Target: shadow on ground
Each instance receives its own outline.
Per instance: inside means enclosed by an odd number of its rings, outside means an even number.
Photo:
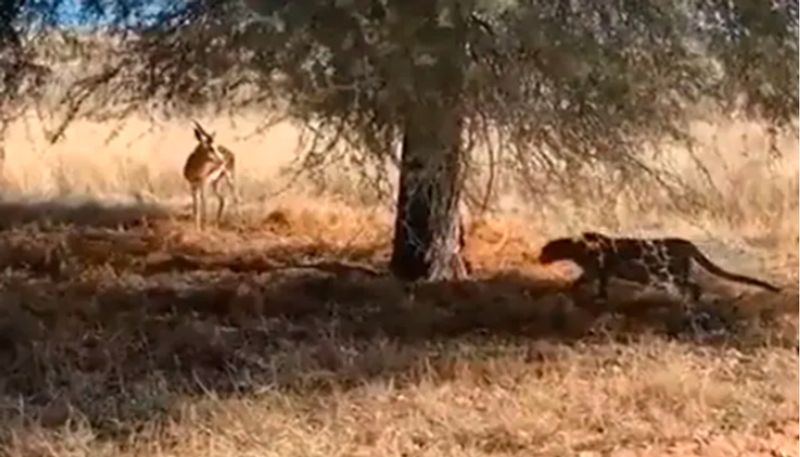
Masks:
[[[422,366],[447,374],[457,356],[457,342],[468,341],[488,347],[490,342],[504,341],[529,348],[531,363],[539,363],[549,356],[536,341],[588,344],[613,338],[623,341],[663,332],[662,316],[651,303],[618,308],[630,316],[611,332],[595,332],[596,310],[583,308],[555,290],[557,284],[517,272],[480,273],[470,281],[405,285],[383,273],[387,243],[337,244],[270,238],[269,227],[257,224],[234,241],[223,232],[215,245],[209,235],[185,235],[186,225],[144,223],[123,231],[79,224],[44,231],[32,226],[0,233],[0,371],[0,431],[31,421],[56,428],[77,415],[92,425],[98,433],[125,434],[144,421],[169,415],[170,403],[179,395],[201,395],[211,390],[220,395],[248,393],[265,387],[304,391],[343,388],[376,378],[412,381],[422,375]],[[797,294],[775,298],[755,294],[737,307],[745,313],[736,320],[748,324],[712,344],[760,345],[765,343],[791,346],[796,341],[794,330],[779,333],[771,328],[784,317],[796,313]]]
[[[49,200],[36,202],[18,201],[0,201],[0,230],[5,230],[31,223],[36,223],[40,225],[51,225],[68,224],[76,226],[119,228],[130,228],[140,225],[146,220],[155,220],[169,217],[167,210],[157,205],[140,203],[126,204],[107,204],[90,201],[78,201],[74,202]]]

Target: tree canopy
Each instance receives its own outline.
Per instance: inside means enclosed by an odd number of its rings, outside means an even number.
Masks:
[[[473,126],[490,123],[505,132],[506,139],[532,150],[542,149],[585,160],[588,145],[613,144],[626,138],[668,133],[675,129],[687,106],[699,102],[739,103],[749,113],[779,124],[794,117],[797,109],[797,1],[687,0],[676,2],[541,0],[330,0],[324,1],[246,0],[189,0],[174,2],[159,0],[6,0],[0,8],[0,35],[4,101],[18,94],[24,79],[45,71],[36,51],[44,35],[55,30],[67,37],[104,36],[115,48],[107,70],[121,68],[107,83],[136,92],[136,101],[155,100],[175,109],[206,103],[230,105],[233,90],[248,87],[235,105],[284,102],[294,116],[307,120],[319,120],[377,151],[383,151],[386,138],[401,122],[410,99],[436,96],[437,82],[425,78],[453,76],[420,70],[440,59],[452,59],[463,74],[459,94],[464,100],[464,115]],[[88,46],[85,40],[71,42],[72,46]]]

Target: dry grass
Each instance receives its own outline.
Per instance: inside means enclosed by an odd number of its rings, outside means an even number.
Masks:
[[[776,170],[742,155],[762,148],[756,128],[744,124],[697,132],[700,138],[724,151],[723,159],[714,159],[713,147],[701,150],[721,191],[715,205],[685,216],[655,195],[639,195],[648,212],[627,196],[609,207],[603,202],[566,202],[559,208],[526,206],[511,190],[504,194],[501,212],[471,220],[466,255],[478,271],[472,281],[405,286],[382,274],[389,252],[391,213],[385,208],[355,206],[352,195],[361,191],[345,176],[329,175],[335,184],[324,196],[301,185],[277,199],[261,199],[283,185],[280,167],[290,160],[296,139],[288,125],[242,141],[221,120],[207,123],[219,129],[218,138],[238,152],[246,206],[242,215],[202,234],[191,230],[185,189],[178,172],[191,144],[190,132],[174,122],[136,141],[146,124],[131,121],[108,145],[103,141],[112,127],[80,123],[64,143],[47,148],[18,124],[8,140],[3,182],[9,199],[0,208],[0,456],[166,455],[553,455],[797,455],[797,141],[789,138],[781,146],[787,157]],[[745,289],[705,280],[721,300],[719,311],[734,325],[729,333],[711,339],[666,336],[661,310],[616,288],[620,315],[596,319],[591,311],[553,291],[569,280],[569,272],[544,270],[529,257],[546,238],[595,226],[609,231],[674,233],[695,239],[722,265],[786,285],[782,296],[750,292],[734,311],[726,297]],[[748,128],[749,140],[737,136]]]

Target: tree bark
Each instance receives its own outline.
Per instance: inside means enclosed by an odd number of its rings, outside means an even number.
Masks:
[[[390,267],[396,276],[406,280],[426,279],[430,280],[459,279],[466,277],[468,272],[460,253],[464,243],[463,230],[458,212],[462,174],[460,141],[461,123],[457,116],[438,116],[436,124],[418,119],[410,121],[407,126],[403,142],[400,183],[395,224],[395,233]]]
[[[414,63],[413,85],[416,94],[408,100],[405,111],[399,190],[396,213],[394,241],[390,268],[397,277],[411,281],[420,279],[433,280],[461,279],[469,274],[460,253],[464,241],[462,226],[458,212],[462,182],[462,143],[463,113],[460,99],[464,76],[464,27],[455,8],[451,12],[454,22],[443,27],[433,19],[417,33],[417,53],[431,58]],[[437,18],[432,10],[427,17]],[[438,2],[426,2],[428,6]]]

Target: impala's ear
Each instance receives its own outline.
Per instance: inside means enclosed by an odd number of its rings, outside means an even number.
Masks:
[[[213,138],[214,134],[209,134],[200,124],[197,120],[193,120],[195,135],[200,142],[209,142],[209,143],[213,142]]]

